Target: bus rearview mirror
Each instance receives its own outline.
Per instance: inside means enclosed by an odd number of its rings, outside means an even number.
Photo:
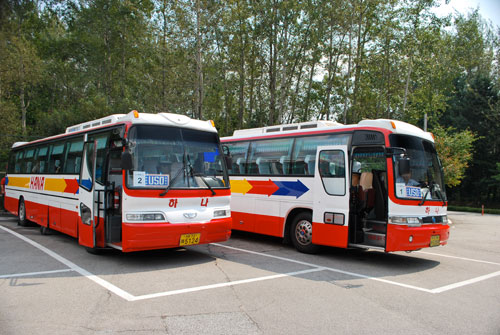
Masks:
[[[411,173],[410,172],[410,158],[408,157],[403,157],[399,159],[399,175],[403,175]]]
[[[126,151],[123,152],[121,156],[121,163],[120,165],[121,169],[126,170],[133,170],[133,162],[131,153],[126,150]]]

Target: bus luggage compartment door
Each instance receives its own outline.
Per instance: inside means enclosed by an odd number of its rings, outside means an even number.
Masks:
[[[95,231],[97,215],[95,203],[95,186],[97,141],[87,141],[84,145],[82,164],[80,172],[79,187],[79,205],[78,236],[79,244],[91,248],[95,248],[96,244]]]
[[[312,242],[315,244],[339,247],[347,247],[348,238],[349,196],[349,185],[347,145],[337,145],[335,146],[321,146],[317,148],[314,187],[313,205]]]

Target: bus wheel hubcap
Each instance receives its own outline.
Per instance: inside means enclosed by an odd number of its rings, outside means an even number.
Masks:
[[[302,220],[297,223],[295,231],[296,240],[302,245],[308,245],[311,243],[312,237],[312,225],[309,221],[305,220]]]
[[[25,212],[24,203],[21,203],[19,211],[21,220],[24,220],[25,216]]]

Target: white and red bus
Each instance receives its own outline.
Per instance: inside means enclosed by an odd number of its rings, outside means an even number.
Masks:
[[[388,251],[408,251],[447,244],[449,229],[447,218],[447,204],[441,164],[436,152],[432,135],[412,125],[399,121],[379,119],[362,121],[355,125],[346,125],[325,121],[309,122],[235,131],[233,136],[220,139],[223,145],[228,147],[232,158],[232,165],[229,170],[232,190],[231,206],[233,221],[232,229],[281,237],[291,241],[299,251],[311,253],[317,251],[319,245],[342,247],[374,248]]]
[[[186,116],[164,113],[150,114],[133,111],[128,114],[119,114],[69,127],[64,134],[26,143],[17,143],[13,145],[9,161],[5,187],[5,206],[8,211],[18,216],[21,226],[31,221],[40,225],[41,232],[45,234],[48,228],[73,236],[90,252],[96,252],[103,248],[115,248],[126,252],[225,241],[230,237],[231,228],[229,183],[226,166],[216,129],[211,121],[194,120]]]

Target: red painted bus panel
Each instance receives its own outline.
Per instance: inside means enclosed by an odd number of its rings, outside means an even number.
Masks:
[[[387,252],[416,250],[429,247],[430,245],[431,236],[436,235],[440,235],[440,245],[446,245],[449,237],[449,225],[434,224],[424,225],[420,227],[411,227],[404,225],[387,224],[386,250]],[[410,242],[410,235],[411,237],[412,242]]]
[[[344,226],[313,222],[312,225],[312,243],[320,245],[339,247],[347,248],[348,239],[348,226]]]
[[[174,248],[179,246],[180,238],[181,234],[201,233],[200,244],[219,242],[225,241],[230,237],[231,231],[231,218],[225,218],[223,219],[218,219],[205,223],[174,224],[166,223],[123,223],[122,237],[122,251],[125,252],[165,248]]]
[[[255,214],[240,212],[236,212],[232,211],[233,224],[232,229],[245,231],[279,237],[283,237],[284,218],[273,216]]]

